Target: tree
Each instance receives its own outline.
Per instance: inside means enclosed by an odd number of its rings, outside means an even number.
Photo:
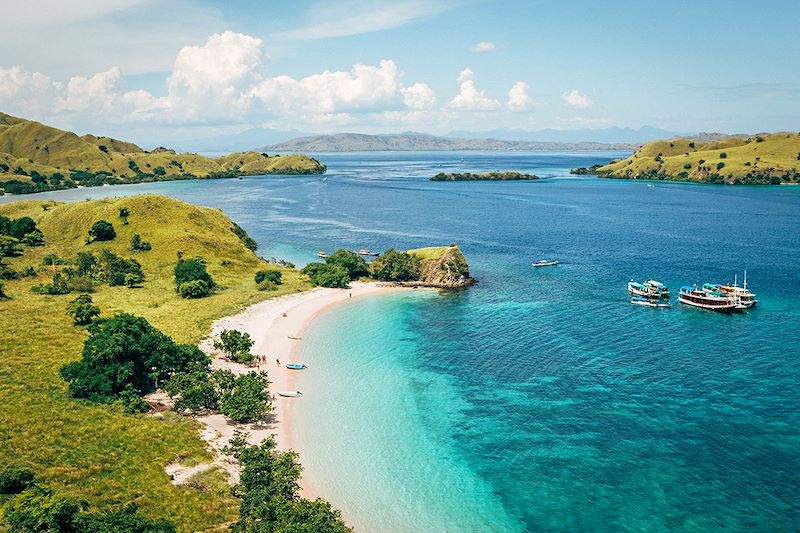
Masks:
[[[327,264],[314,262],[308,264],[303,268],[302,273],[308,276],[312,284],[316,286],[344,288],[350,284],[350,276],[347,270],[342,266],[335,264]]]
[[[192,412],[209,411],[217,411],[219,408],[220,394],[218,390],[218,386],[221,379],[213,379],[204,365],[196,365],[184,372],[178,373],[171,377],[163,388],[175,401],[174,407],[176,411],[188,411]]]
[[[326,258],[326,264],[338,265],[346,269],[351,279],[366,275],[368,274],[368,266],[364,258],[357,254],[343,249],[338,249],[336,252]]]
[[[174,269],[174,274],[176,286],[176,290],[183,298],[197,298],[206,296],[211,293],[216,286],[212,278],[206,269],[205,261],[200,257],[196,257],[191,259],[179,259]]]
[[[74,397],[107,403],[118,397],[126,388],[131,387],[139,393],[154,391],[156,381],[166,379],[173,373],[183,371],[194,363],[207,364],[208,359],[197,347],[177,345],[170,338],[151,326],[145,319],[128,314],[120,314],[110,319],[96,321],[89,326],[90,335],[84,344],[82,360],[63,366],[60,373],[69,384],[69,392]]]
[[[728,157],[726,152],[721,152],[719,157],[721,158],[719,159],[726,159]]]
[[[4,517],[13,531],[30,532],[70,532],[75,531],[75,521],[79,512],[87,507],[86,503],[68,498],[48,488],[34,486],[23,491],[8,502],[4,508]]]
[[[419,278],[420,266],[420,261],[418,257],[412,254],[405,252],[398,252],[393,249],[389,249],[380,257],[370,264],[370,274],[377,279],[387,281],[411,281]]]
[[[721,162],[718,162],[716,166],[717,170],[720,170],[725,167],[725,163]]]
[[[243,363],[248,363],[252,361],[253,357],[250,351],[254,343],[249,334],[241,332],[237,330],[223,330],[220,334],[219,339],[213,342],[214,348],[223,352],[227,357],[236,362]]]
[[[111,223],[103,220],[95,222],[89,230],[89,236],[91,241],[108,241],[112,240],[116,237],[116,233]]]
[[[17,465],[10,465],[0,469],[0,494],[18,494],[33,484],[34,478],[34,474],[30,469]]]
[[[132,236],[131,243],[131,251],[149,251],[152,247],[150,243],[142,240],[140,235],[137,233]]]
[[[100,308],[94,305],[91,296],[88,294],[81,294],[69,303],[67,309],[67,314],[72,317],[75,325],[89,325],[100,313]]]
[[[94,263],[94,269],[89,273],[96,278],[107,282],[112,286],[117,286],[126,285],[130,287],[135,286],[144,281],[145,277],[141,265],[135,259],[126,259],[118,256],[109,250],[103,249]]]
[[[222,392],[220,399],[220,411],[227,417],[237,422],[251,422],[261,418],[271,410],[271,400],[268,389],[269,383],[266,372],[251,372],[237,377],[230,388]]]
[[[12,257],[17,255],[21,252],[17,246],[20,242],[19,239],[6,235],[0,235],[0,257]]]
[[[270,282],[276,285],[280,285],[282,282],[282,273],[277,270],[260,270],[255,275],[255,281],[257,285],[265,281]]]
[[[28,216],[9,221],[7,234],[17,239],[23,240],[24,236],[37,230],[36,223]]]

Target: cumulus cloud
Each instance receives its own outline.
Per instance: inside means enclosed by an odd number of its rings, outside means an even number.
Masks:
[[[459,93],[451,100],[449,105],[454,108],[480,111],[497,109],[500,105],[498,101],[487,97],[484,91],[480,91],[476,88],[473,71],[469,67],[460,73],[458,80],[460,87]]]
[[[435,92],[426,83],[416,83],[408,87],[401,89],[401,91],[405,105],[410,109],[418,110],[429,109],[436,103],[436,99]]]
[[[532,102],[532,100],[528,93],[529,87],[527,83],[520,81],[516,82],[508,92],[508,97],[507,106],[509,110],[517,112],[527,111]]]
[[[581,109],[587,108],[592,106],[592,102],[587,96],[580,94],[578,90],[574,89],[568,93],[563,93],[562,96],[563,101],[569,106]]]
[[[486,41],[482,41],[475,44],[470,50],[475,53],[480,53],[489,52],[497,50],[497,46],[492,42]]]

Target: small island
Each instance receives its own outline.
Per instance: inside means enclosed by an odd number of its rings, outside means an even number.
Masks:
[[[735,136],[713,141],[703,141],[686,138],[657,141],[646,144],[626,159],[612,161],[605,165],[593,165],[587,168],[572,169],[571,173],[577,175],[595,175],[606,178],[656,180],[740,185],[775,185],[800,183],[800,133],[777,133],[758,135],[749,137]]]
[[[189,179],[214,179],[269,174],[294,175],[323,174],[327,167],[315,159],[302,155],[275,155],[262,152],[243,152],[212,158],[193,153],[180,153],[168,148],[160,147],[147,151],[135,144],[107,137],[99,137],[87,134],[82,136],[32,121],[0,113],[0,193],[23,194],[82,187]]]
[[[481,174],[473,173],[439,173],[432,177],[430,181],[509,181],[532,180],[541,179],[536,175],[517,172],[499,172],[495,171]]]

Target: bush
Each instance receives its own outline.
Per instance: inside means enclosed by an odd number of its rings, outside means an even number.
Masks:
[[[695,142],[690,142],[688,146],[691,148],[695,148]]]
[[[207,271],[205,261],[199,257],[185,260],[180,258],[175,267],[174,272],[176,287],[177,292],[184,298],[198,298],[207,296],[212,292],[215,287],[215,283]]]
[[[219,339],[213,342],[213,347],[218,350],[222,351],[228,358],[236,362],[243,363],[248,363],[252,361],[253,357],[250,351],[254,343],[249,334],[241,332],[237,330],[223,330],[220,334]]]
[[[364,258],[355,253],[343,249],[339,249],[333,254],[326,258],[326,263],[343,267],[348,273],[351,279],[366,275],[368,274],[368,266]]]
[[[89,325],[100,313],[100,309],[94,305],[91,296],[87,294],[82,294],[70,302],[67,308],[67,314],[72,317],[75,325]]]
[[[0,299],[9,299],[9,297],[5,294],[4,290],[5,286],[3,281],[0,281]]]
[[[117,236],[112,224],[103,220],[101,220],[94,223],[90,229],[89,232],[90,241],[108,241],[112,240]]]
[[[23,217],[13,220],[5,219],[9,220],[6,231],[1,232],[12,237],[22,240],[24,236],[35,231],[38,231],[35,222],[29,217]]]
[[[136,391],[130,387],[129,387],[120,393],[119,397],[123,410],[127,414],[139,414],[148,412],[150,409],[150,405],[138,395]]]
[[[274,285],[280,285],[282,282],[282,272],[275,270],[264,270],[258,271],[255,275],[255,280],[256,284],[260,284],[266,281],[271,283]]]
[[[377,279],[387,281],[412,281],[419,279],[420,267],[420,260],[417,256],[404,252],[398,252],[393,249],[389,249],[380,257],[370,264],[370,274]]]
[[[271,411],[271,400],[268,389],[269,383],[266,372],[250,372],[236,377],[231,387],[222,393],[220,399],[220,409],[223,415],[237,422],[243,423],[258,420]]]
[[[102,513],[80,513],[75,520],[76,526],[75,533],[175,533],[176,529],[172,524],[163,519],[151,520],[138,514],[137,504],[132,503],[120,509]]]
[[[173,373],[184,370],[193,364],[207,364],[208,359],[197,347],[177,345],[170,338],[151,326],[145,319],[128,314],[120,314],[111,319],[94,321],[89,327],[90,336],[84,344],[82,360],[63,366],[60,373],[69,384],[70,396],[106,403],[114,400],[126,389],[131,388],[139,393],[149,392],[155,389],[158,380],[163,380]]]
[[[62,295],[70,293],[72,290],[68,284],[66,277],[59,272],[56,272],[53,276],[53,281],[49,284],[42,284],[32,287],[32,292],[40,294],[51,295]]]
[[[218,411],[220,396],[215,382],[205,366],[197,365],[185,372],[178,373],[171,377],[164,387],[165,391],[175,400],[174,409],[180,411],[198,412],[203,411]]]
[[[34,486],[22,492],[7,503],[3,510],[4,517],[10,526],[12,531],[27,532],[71,532],[76,531],[74,523],[79,512],[86,508],[86,504],[66,497],[51,490],[43,487]]]
[[[250,237],[242,227],[235,223],[234,222],[231,230],[241,241],[246,247],[252,251],[257,251],[257,244],[255,240]]]
[[[0,257],[11,257],[16,256],[20,254],[20,249],[16,246],[20,243],[19,239],[6,235],[0,235]]]
[[[11,465],[0,469],[0,494],[18,494],[33,484],[34,478],[34,474],[30,469],[17,465]]]
[[[719,155],[720,159],[726,159],[727,157],[727,153],[723,152]]]
[[[683,168],[689,170],[687,169],[691,169],[692,165],[689,163],[685,163],[687,164],[684,164]]]
[[[177,292],[182,298],[189,299],[196,299],[205,297],[210,295],[212,291],[206,282],[199,280],[194,280],[180,284],[177,288]]]
[[[308,276],[312,284],[316,286],[343,288],[349,286],[350,278],[348,271],[340,265],[319,263],[314,262],[307,265],[303,268],[302,273]]]
[[[140,234],[133,234],[131,241],[131,251],[148,251],[152,249],[151,243],[142,240]]]
[[[278,285],[270,281],[265,280],[260,283],[259,282],[256,286],[257,290],[262,291],[274,291],[278,289]]]
[[[720,170],[725,167],[725,163],[721,162],[718,162],[716,166],[717,170]]]

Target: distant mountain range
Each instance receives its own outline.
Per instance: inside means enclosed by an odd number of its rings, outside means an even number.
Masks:
[[[174,141],[170,142],[170,146],[179,151],[208,153],[213,152],[225,153],[249,150],[259,146],[279,143],[309,134],[298,130],[278,130],[270,128],[252,128],[236,134],[219,135],[201,138]]]
[[[488,138],[501,140],[512,141],[558,142],[567,143],[612,143],[643,144],[654,140],[677,137],[687,135],[682,133],[661,129],[649,126],[644,126],[638,129],[614,127],[599,129],[546,129],[531,131],[520,129],[498,129],[480,132],[462,131],[452,131],[446,136],[470,139],[484,139]]]
[[[484,138],[471,139],[460,137],[443,137],[414,132],[406,132],[399,134],[379,134],[375,135],[352,133],[343,133],[327,135],[306,136],[267,146],[257,149],[266,152],[339,152],[362,151],[462,151],[471,150],[494,151],[540,151],[563,150],[636,150],[642,143],[557,142],[519,141]]]

